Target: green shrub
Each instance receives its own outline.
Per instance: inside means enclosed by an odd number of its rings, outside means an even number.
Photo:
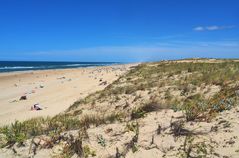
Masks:
[[[87,145],[83,147],[84,157],[87,158],[90,156],[95,157],[96,155],[96,153],[93,149],[92,151],[88,145]]]
[[[139,130],[139,126],[138,122],[130,122],[132,123],[127,123],[126,126],[126,131],[131,131],[135,133]]]
[[[213,150],[212,146],[208,145],[204,142],[196,142],[194,137],[190,136],[186,136],[185,139],[183,146],[179,149],[179,151],[178,156],[182,158],[189,158],[193,157],[202,158],[210,157],[211,153],[212,155]]]
[[[188,97],[183,103],[182,102],[181,109],[185,115],[187,121],[193,121],[197,119],[201,119],[205,118],[207,113],[206,112],[208,111],[208,107],[209,107],[207,102],[203,99],[201,95],[195,95]]]
[[[23,123],[17,121],[14,123],[12,123],[10,127],[6,126],[1,129],[1,133],[5,135],[6,136],[7,144],[5,145],[10,145],[10,146],[16,143],[23,144],[24,140],[26,140],[27,136],[26,137],[25,126]]]
[[[145,116],[146,112],[147,111],[144,111],[141,107],[139,108],[134,108],[131,113],[131,118],[132,120],[135,119],[141,118]]]

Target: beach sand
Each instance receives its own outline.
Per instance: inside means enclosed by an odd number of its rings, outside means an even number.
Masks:
[[[115,80],[120,76],[128,71],[132,65],[130,64],[128,65],[120,65],[97,67],[71,69],[49,70],[30,71],[5,73],[0,74],[0,126],[8,124],[13,122],[17,120],[21,121],[35,117],[42,116],[53,116],[65,110],[76,101],[86,96],[91,93],[104,89],[107,85],[111,83]],[[38,103],[44,110],[37,111],[31,110],[31,106]],[[27,95],[27,100],[19,100],[22,95]],[[103,83],[106,81],[108,83]]]
[[[8,145],[0,150],[0,157],[8,158],[17,157],[33,157],[37,158],[48,157],[70,157],[74,158],[82,156],[87,157],[124,157],[128,158],[163,157],[171,158],[186,157],[238,158],[239,136],[239,112],[238,99],[239,95],[237,71],[231,74],[232,78],[227,86],[223,87],[205,80],[195,88],[190,84],[196,79],[200,79],[200,75],[195,78],[184,79],[190,75],[198,74],[205,75],[204,70],[211,72],[216,69],[210,69],[203,64],[197,66],[197,61],[191,60],[196,63],[187,64],[190,68],[196,66],[195,71],[182,71],[186,67],[180,67],[182,72],[176,71],[172,74],[168,72],[177,66],[186,66],[170,61],[143,64],[128,74],[124,76],[103,91],[92,95],[84,102],[80,103],[69,111],[65,113],[70,117],[59,117],[53,124],[40,123],[41,130],[35,127],[22,129],[17,134],[31,134],[25,141],[11,144],[7,144],[10,139],[6,136],[13,134],[13,140],[19,137],[12,130],[16,130],[20,127],[9,127],[9,131],[0,133],[0,145]],[[117,66],[61,70],[52,70],[1,74],[0,80],[1,92],[1,103],[0,116],[3,124],[7,124],[16,120],[22,120],[38,116],[53,116],[65,110],[75,101],[89,94],[104,88],[129,70],[132,65],[121,65]],[[226,75],[221,74],[227,70],[238,70],[236,62],[232,64],[227,62],[223,66],[215,64],[211,65],[220,70],[216,76],[222,75],[222,79],[227,80]],[[30,107],[37,102],[46,108],[41,111],[30,111]],[[13,100],[19,100],[22,93],[30,92],[34,89],[35,93],[27,94],[27,100],[9,103]],[[177,106],[173,107],[167,98],[175,98],[180,99]],[[214,107],[209,101],[220,105],[215,108],[219,110],[224,105],[230,108],[218,111],[212,111]],[[34,137],[31,133],[34,129],[39,130],[38,134]],[[222,61],[205,60],[205,62],[218,63]],[[186,88],[176,81],[185,81]],[[200,110],[197,106],[205,107],[210,110]],[[203,95],[206,100],[201,100],[197,95]],[[227,99],[223,102],[222,99],[227,95]],[[25,125],[33,125],[33,121]],[[167,69],[166,74],[161,68]],[[66,123],[61,123],[63,118]],[[157,81],[159,84],[151,84]],[[59,124],[61,128],[55,128]],[[199,71],[200,67],[205,68]],[[184,101],[190,98],[189,102]],[[108,84],[103,84],[106,80]],[[52,131],[52,127],[57,130]]]

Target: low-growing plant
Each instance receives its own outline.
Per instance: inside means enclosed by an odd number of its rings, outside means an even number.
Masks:
[[[127,123],[126,126],[126,131],[131,131],[136,133],[138,130],[139,126],[138,122],[130,122],[132,123]]]
[[[125,149],[122,153],[123,154],[121,154],[124,158],[128,151],[131,150],[132,150],[133,153],[137,151],[138,151],[138,147],[137,145],[139,134],[139,126],[138,122],[131,122],[133,123],[128,123],[126,126],[126,130],[134,132],[135,134],[132,138],[129,143],[126,144],[126,148]]]
[[[135,119],[141,118],[145,116],[147,113],[160,110],[161,109],[169,108],[166,106],[162,106],[164,105],[157,103],[159,102],[153,101],[151,101],[147,103],[142,106],[138,107],[139,108],[134,108],[131,113],[131,118],[132,120]]]
[[[192,134],[192,132],[184,128],[184,121],[180,120],[179,121],[175,121],[170,123],[170,130],[173,135],[173,136],[177,137],[182,136],[187,136]]]
[[[160,103],[153,99],[153,100],[150,101],[143,105],[142,108],[146,113],[152,112],[164,109],[169,109],[169,105],[164,104]]]
[[[99,125],[104,124],[111,123],[117,120],[121,121],[121,117],[120,113],[113,113],[105,116],[97,114],[87,115],[85,115],[81,117],[80,122],[81,127],[85,127],[89,128],[91,124],[92,125],[99,126]]]
[[[201,158],[207,157],[211,154],[213,150],[212,146],[208,145],[204,142],[196,142],[194,138],[195,137],[190,136],[186,136],[184,142],[184,143],[181,149],[179,149],[178,157],[179,156],[183,158],[190,158],[194,157]]]
[[[141,107],[139,108],[134,108],[131,113],[131,118],[132,120],[141,118],[145,116],[146,112],[147,111],[144,111]]]
[[[10,127],[6,126],[0,129],[1,133],[5,135],[6,137],[7,144],[6,145],[6,146],[10,145],[9,146],[15,145],[13,144],[17,143],[21,145],[23,144],[24,140],[26,140],[27,136],[27,133],[25,131],[25,125],[22,123],[17,121],[14,123],[12,123]]]
[[[181,110],[182,110],[185,116],[187,121],[191,121],[203,119],[205,118],[208,111],[208,107],[209,107],[207,102],[203,99],[201,95],[193,95],[195,96],[190,96],[185,100],[181,106]]]
[[[90,148],[88,145],[86,145],[83,147],[84,157],[87,158],[90,156],[95,157],[96,155],[96,151],[91,149]]]
[[[106,141],[103,137],[102,135],[98,135],[97,137],[97,141],[99,145],[100,144],[102,147],[106,147]]]

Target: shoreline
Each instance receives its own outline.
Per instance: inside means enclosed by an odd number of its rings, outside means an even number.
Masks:
[[[63,68],[59,68],[43,69],[28,70],[24,70],[8,71],[6,72],[0,71],[0,75],[4,74],[13,73],[23,73],[34,72],[41,71],[56,70],[68,70],[73,69],[71,70],[77,69],[92,68],[103,67],[114,66],[127,65],[134,64],[132,65],[136,64],[140,64],[138,63],[118,63],[116,64],[103,65],[95,66],[89,66],[81,67],[67,68],[68,67]]]
[[[10,124],[16,120],[21,121],[32,118],[41,116],[45,117],[49,116],[53,116],[62,112],[63,112],[71,105],[76,101],[87,96],[89,94],[104,89],[108,85],[114,81],[120,76],[127,72],[131,66],[134,66],[138,64],[118,64],[116,65],[99,66],[91,67],[84,67],[64,69],[57,69],[22,71],[8,72],[0,73],[0,85],[1,89],[0,96],[0,120],[1,118],[0,126]],[[31,111],[30,109],[33,104],[40,104],[43,108],[43,110],[37,111]],[[20,101],[19,98],[23,95],[27,95],[27,100]],[[107,84],[102,84],[103,81]]]

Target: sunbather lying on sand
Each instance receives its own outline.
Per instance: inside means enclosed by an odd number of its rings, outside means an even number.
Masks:
[[[38,104],[34,104],[31,108],[31,110],[42,110],[41,106]]]

